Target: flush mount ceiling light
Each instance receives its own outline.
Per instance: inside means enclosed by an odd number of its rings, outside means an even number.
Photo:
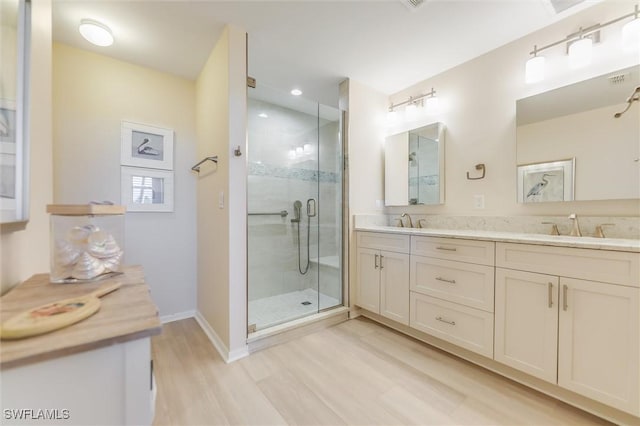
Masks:
[[[525,80],[527,84],[535,83],[544,79],[545,58],[537,55],[539,52],[561,44],[566,44],[571,68],[578,68],[588,65],[591,61],[593,48],[593,44],[600,42],[600,29],[628,18],[633,17],[633,20],[625,25],[622,30],[623,47],[631,49],[636,49],[640,51],[640,16],[639,6],[635,4],[633,12],[621,16],[617,18],[601,24],[596,24],[586,28],[581,28],[563,39],[539,48],[536,45],[530,53],[533,57],[528,60],[525,67]]]
[[[258,114],[258,117],[263,118],[268,118],[268,114],[267,114],[263,112],[263,113]]]
[[[83,19],[80,24],[79,29],[80,34],[89,42],[95,45],[104,47],[112,45],[114,41],[114,39],[110,29],[105,25],[93,20]]]
[[[298,89],[292,89],[290,93],[295,96],[299,96],[302,95],[302,91]]]

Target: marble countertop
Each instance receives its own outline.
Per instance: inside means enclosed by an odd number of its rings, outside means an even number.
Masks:
[[[584,237],[575,237],[563,235],[559,236],[510,232],[471,230],[455,230],[420,228],[408,228],[374,225],[366,225],[364,226],[356,226],[355,231],[365,231],[380,232],[450,238],[470,239],[503,242],[580,248],[631,252],[640,252],[640,240],[628,239]]]

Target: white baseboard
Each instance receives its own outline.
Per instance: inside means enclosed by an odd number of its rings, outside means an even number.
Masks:
[[[196,310],[195,314],[195,318],[198,323],[224,361],[228,363],[241,359],[249,355],[248,346],[230,351],[229,350],[208,322],[200,312]]]
[[[168,323],[189,318],[193,318],[196,314],[196,310],[188,310],[190,311],[186,311],[173,314],[164,315],[160,317],[160,320],[162,324]]]

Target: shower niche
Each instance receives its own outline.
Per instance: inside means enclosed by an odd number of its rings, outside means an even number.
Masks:
[[[339,110],[263,86],[249,91],[248,110],[248,177],[248,324],[250,332],[262,330],[342,305],[342,146],[340,138],[340,116]]]

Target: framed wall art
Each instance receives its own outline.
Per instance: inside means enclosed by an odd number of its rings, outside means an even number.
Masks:
[[[575,158],[572,159],[518,166],[518,201],[521,203],[529,203],[563,201],[570,201],[574,200],[574,182]]]
[[[121,203],[126,206],[128,212],[172,212],[173,208],[174,190],[173,171],[121,166]]]
[[[152,126],[123,121],[121,127],[121,164],[127,166],[141,167],[168,170],[173,170],[173,130],[160,128]]]

